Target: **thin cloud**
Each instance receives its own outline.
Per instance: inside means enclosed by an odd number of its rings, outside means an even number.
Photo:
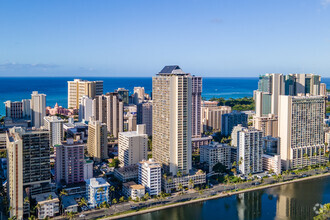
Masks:
[[[321,5],[325,8],[327,8],[330,4],[330,0],[321,0]]]
[[[22,64],[13,62],[10,62],[6,63],[0,64],[0,70],[4,71],[5,70],[9,71],[16,70],[28,70],[26,71],[33,70],[44,70],[53,69],[59,67],[58,65],[50,64],[39,64],[41,63],[33,64]]]
[[[212,22],[210,23],[220,24],[224,21],[223,20],[219,18],[214,18],[210,20]],[[329,0],[329,1],[330,1],[330,0]]]

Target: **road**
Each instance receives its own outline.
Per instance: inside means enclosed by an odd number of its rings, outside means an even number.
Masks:
[[[251,181],[238,184],[222,184],[214,185],[212,188],[206,189],[201,193],[191,190],[187,191],[182,194],[179,193],[173,194],[169,197],[159,200],[155,199],[151,199],[145,202],[126,202],[114,205],[109,208],[105,209],[101,209],[91,210],[83,212],[84,217],[79,217],[80,213],[76,215],[75,219],[91,219],[100,218],[113,215],[119,213],[132,210],[138,210],[143,208],[152,207],[169,204],[188,201],[196,199],[205,198],[219,194],[224,192],[240,190],[241,189],[247,189],[252,187],[256,184],[260,185],[260,186],[274,183],[279,182],[272,177],[263,179],[263,182],[259,179]],[[327,169],[323,170],[317,169],[319,170],[312,170],[303,172],[298,175],[294,174],[282,175],[283,179],[280,181],[287,181],[299,178],[301,178],[303,175],[310,176],[318,174],[327,173]],[[58,216],[53,219],[68,219],[64,216]]]

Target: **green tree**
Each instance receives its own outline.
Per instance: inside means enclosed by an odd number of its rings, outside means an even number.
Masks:
[[[79,202],[78,204],[80,207],[84,207],[88,205],[88,204],[87,200],[83,197],[82,197]]]
[[[63,196],[68,195],[67,191],[64,189],[62,189],[60,193],[60,196]]]
[[[146,200],[150,199],[148,198],[150,197],[148,192],[144,195],[144,199]]]
[[[119,160],[118,158],[114,158],[114,160],[113,158],[111,163],[109,163],[109,167],[113,167],[118,168],[119,166],[120,161]]]
[[[226,173],[227,171],[227,170],[226,166],[219,162],[220,163],[215,164],[212,169],[215,173]]]
[[[117,201],[115,197],[112,201],[112,204],[117,204]]]
[[[326,204],[325,204],[319,208],[317,216],[314,217],[314,220],[323,220],[330,219],[330,203]]]
[[[124,196],[123,196],[119,198],[119,202],[121,203],[125,201],[125,200]]]
[[[70,220],[73,220],[75,215],[73,212],[68,212],[67,215]]]

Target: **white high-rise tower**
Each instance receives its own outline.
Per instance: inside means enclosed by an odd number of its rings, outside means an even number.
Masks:
[[[191,145],[192,127],[191,123],[192,81],[192,77],[188,74],[183,72],[179,66],[165,66],[159,74],[153,78],[153,144],[152,153],[155,160],[161,163],[165,172],[175,175],[179,171],[183,174],[187,174],[191,168]]]

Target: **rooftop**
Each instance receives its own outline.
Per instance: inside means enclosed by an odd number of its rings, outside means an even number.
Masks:
[[[135,190],[138,190],[145,189],[145,187],[139,184],[134,183],[136,182],[131,181],[130,182],[124,183],[123,182],[123,186],[127,188],[131,188]]]
[[[53,192],[48,192],[50,193],[45,193],[39,194],[32,196],[35,200],[36,198],[37,203],[40,203],[52,200],[58,200],[58,199],[57,195]],[[50,197],[51,195],[51,199]]]
[[[92,178],[87,180],[86,179],[86,184],[89,185],[91,185],[93,187],[99,187],[110,186],[110,185],[105,179],[101,178]]]

